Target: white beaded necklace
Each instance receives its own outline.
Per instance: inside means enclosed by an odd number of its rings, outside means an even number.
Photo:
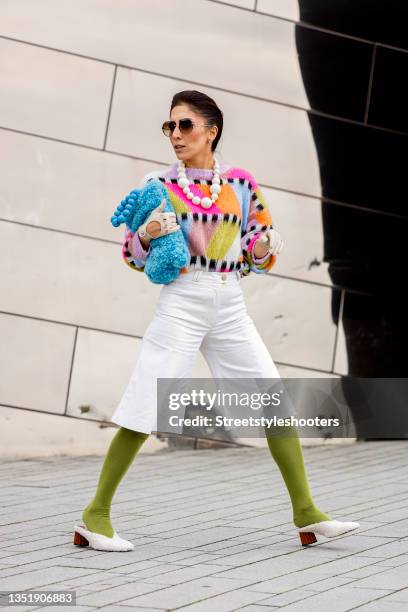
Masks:
[[[218,195],[221,191],[220,180],[220,166],[218,160],[214,157],[214,166],[213,168],[214,172],[210,189],[211,193],[211,198],[207,197],[200,198],[192,193],[189,186],[190,182],[186,174],[186,169],[183,160],[178,160],[178,185],[182,188],[188,199],[192,200],[193,203],[201,206],[206,209],[210,208],[214,202],[218,199]]]

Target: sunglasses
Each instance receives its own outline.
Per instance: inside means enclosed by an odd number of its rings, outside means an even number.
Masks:
[[[184,119],[179,119],[179,129],[181,133],[186,134],[191,133],[194,127],[199,127],[200,125],[204,127],[211,127],[212,124],[194,124],[190,118]],[[173,134],[177,124],[175,121],[165,121],[162,126],[162,130],[164,135],[168,137]]]

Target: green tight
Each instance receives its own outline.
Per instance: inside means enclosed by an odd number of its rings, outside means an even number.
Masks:
[[[102,534],[108,537],[113,537],[114,530],[110,520],[110,512],[112,499],[118,486],[134,459],[137,453],[150,434],[147,434],[120,427],[112,439],[101,470],[97,490],[93,499],[83,512],[82,519],[89,530]]]
[[[82,519],[89,530],[102,534],[108,537],[112,537],[114,532],[110,519],[111,502],[118,486],[149,434],[143,433],[120,427],[112,439],[100,473],[97,490],[93,499],[83,512]],[[290,496],[293,512],[293,521],[296,527],[300,527],[313,523],[331,519],[328,515],[320,511],[313,502],[306,475],[301,445],[295,429],[290,427],[279,427],[267,432],[267,442],[272,456],[276,462],[283,477]]]
[[[278,466],[284,480],[289,493],[292,505],[293,515],[293,521],[296,527],[302,527],[309,524],[329,520],[332,518],[318,509],[313,500],[308,483],[303,457],[303,454],[296,428],[288,426],[286,427],[279,427],[266,430],[267,441],[271,454]]]

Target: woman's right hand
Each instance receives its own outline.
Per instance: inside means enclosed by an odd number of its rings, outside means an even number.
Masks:
[[[151,213],[143,225],[139,227],[138,231],[139,237],[148,242],[159,237],[179,230],[181,227],[177,224],[175,212],[162,212],[166,204],[166,200],[164,197],[162,201]]]

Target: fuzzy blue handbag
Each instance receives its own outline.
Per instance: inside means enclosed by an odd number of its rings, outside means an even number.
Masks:
[[[150,281],[156,284],[168,284],[179,276],[181,268],[188,265],[190,261],[190,253],[184,237],[182,231],[178,230],[167,235],[151,240],[149,253],[144,270]],[[114,227],[119,227],[123,222],[134,234],[143,223],[165,197],[166,204],[162,212],[174,212],[174,208],[170,202],[166,189],[159,180],[149,180],[145,186],[139,189],[132,190],[119,205],[111,218],[111,222]]]

